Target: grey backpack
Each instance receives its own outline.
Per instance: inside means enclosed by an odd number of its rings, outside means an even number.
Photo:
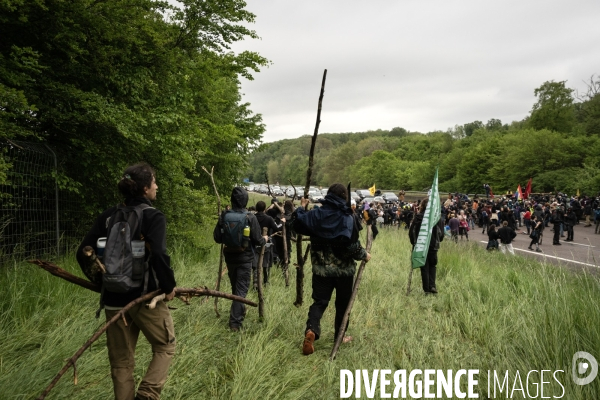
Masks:
[[[132,243],[141,237],[141,226],[143,218],[143,210],[152,207],[143,203],[133,207],[120,205],[107,222],[107,239],[103,258],[106,271],[103,275],[102,285],[104,290],[117,293],[126,293],[141,288],[148,275],[148,267],[143,250],[135,252],[132,248]],[[143,246],[143,242],[136,242],[136,246]]]

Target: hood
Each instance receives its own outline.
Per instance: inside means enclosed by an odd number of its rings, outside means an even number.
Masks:
[[[231,206],[233,210],[238,210],[246,208],[248,201],[248,192],[244,188],[240,187],[234,187],[231,197]]]
[[[297,217],[297,221],[306,228],[311,236],[315,236],[326,239],[332,239],[340,237],[351,238],[354,225],[354,220],[352,216],[352,210],[346,204],[345,200],[332,194],[328,194],[325,198],[320,201],[323,206],[318,208],[314,208],[309,213],[300,208],[298,210]]]

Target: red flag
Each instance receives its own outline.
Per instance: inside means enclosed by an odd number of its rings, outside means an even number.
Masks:
[[[490,198],[494,198],[494,194],[493,194],[491,186],[490,185],[490,190],[489,188],[490,194]]]
[[[531,190],[532,178],[530,178],[525,189],[525,193],[524,191],[523,196],[524,199],[528,199],[529,195],[531,194]]]

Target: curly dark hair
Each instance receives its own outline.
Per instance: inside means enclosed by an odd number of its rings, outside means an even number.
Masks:
[[[150,188],[155,177],[155,173],[152,167],[146,163],[139,163],[128,167],[124,171],[122,177],[118,184],[118,188],[122,195],[128,198],[143,196],[145,192],[144,188]]]

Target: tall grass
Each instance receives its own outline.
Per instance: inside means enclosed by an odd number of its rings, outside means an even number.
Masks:
[[[405,231],[383,229],[376,240],[351,317],[349,333],[355,340],[342,346],[334,363],[327,360],[333,343],[333,309],[327,311],[322,322],[322,338],[316,344],[316,353],[307,357],[300,353],[310,296],[310,273],[305,282],[305,304],[300,308],[294,307],[295,285],[285,288],[280,270],[273,270],[271,284],[266,287],[266,321],[261,323],[256,309],[250,309],[242,333],[231,333],[227,328],[229,301],[219,300],[221,319],[216,318],[211,301],[202,305],[197,298],[187,307],[177,300],[172,303],[177,339],[177,350],[163,394],[164,399],[326,399],[339,398],[339,369],[453,369],[479,369],[479,398],[487,398],[487,370],[510,371],[510,386],[518,369],[525,385],[525,376],[529,370],[565,370],[557,375],[565,389],[565,399],[592,399],[600,397],[600,377],[587,386],[574,385],[571,378],[571,358],[576,351],[586,351],[600,359],[600,293],[597,279],[525,258],[486,252],[475,244],[443,242],[439,254],[437,296],[425,296],[420,287],[420,273],[415,270],[412,294],[406,296],[410,249]],[[1,269],[0,279],[3,295],[0,299],[0,398],[30,399],[38,395],[72,354],[83,344],[103,322],[93,317],[99,300],[96,294],[63,281],[34,266],[24,263]],[[102,337],[77,363],[79,382],[75,387],[70,373],[61,380],[49,397],[57,399],[107,399],[113,396],[105,341]],[[179,286],[214,286],[219,252],[215,244],[208,254],[174,243],[171,247],[173,265]],[[136,379],[140,380],[151,356],[149,345],[142,339],[138,343]],[[81,275],[72,256],[59,262],[63,268]],[[560,396],[562,389],[555,383],[546,385],[544,396]],[[225,276],[222,289],[230,291],[229,282]],[[256,301],[256,292],[248,296]]]

